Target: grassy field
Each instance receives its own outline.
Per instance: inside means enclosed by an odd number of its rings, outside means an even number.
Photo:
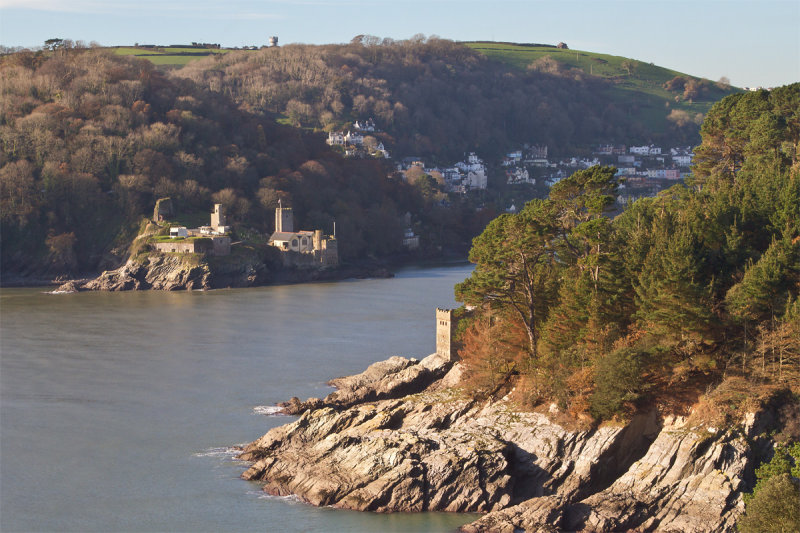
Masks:
[[[635,105],[638,114],[649,123],[656,124],[664,122],[669,109],[685,110],[692,115],[699,113],[705,114],[716,101],[736,90],[723,91],[712,84],[712,88],[704,95],[690,102],[681,98],[676,100],[676,93],[668,91],[663,87],[664,83],[677,76],[688,76],[683,73],[633,59],[605,54],[543,46],[531,46],[507,43],[487,42],[464,42],[465,45],[483,54],[491,59],[521,70],[526,69],[532,62],[547,56],[561,64],[563,71],[578,69],[589,75],[609,80],[609,95],[625,107]],[[625,66],[631,67],[629,72]]]
[[[215,54],[224,54],[232,51],[225,49],[197,48],[165,47],[144,48],[139,47],[114,47],[114,53],[118,55],[125,55],[134,56],[149,60],[155,65],[181,67],[193,61]]]

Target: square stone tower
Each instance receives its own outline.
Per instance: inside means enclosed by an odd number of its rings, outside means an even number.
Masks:
[[[294,232],[293,225],[293,214],[291,208],[283,208],[279,203],[279,205],[275,212],[275,232],[287,232],[291,233]]]
[[[214,209],[211,215],[210,226],[216,230],[221,226],[226,226],[226,219],[223,208],[222,204],[214,204]]]
[[[452,325],[452,310],[448,309],[444,309],[436,308],[436,319],[437,323],[436,330],[436,353],[447,358],[450,362],[456,360],[455,354],[451,353]]]

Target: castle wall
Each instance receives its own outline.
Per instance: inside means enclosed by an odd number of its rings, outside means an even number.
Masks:
[[[321,245],[319,262],[324,266],[336,266],[339,264],[338,259],[338,241],[334,238],[321,240]]]
[[[154,211],[153,220],[156,222],[161,222],[166,220],[170,218],[174,215],[174,210],[171,198],[159,198],[155,204]]]
[[[220,256],[230,255],[231,245],[231,238],[227,236],[216,236],[212,238],[212,250],[210,251],[211,255]]]
[[[205,253],[205,248],[200,241],[194,240],[190,240],[188,241],[176,241],[155,243],[155,249],[160,252],[167,253]]]
[[[156,243],[154,244],[155,250],[164,253],[199,253],[220,256],[229,255],[231,248],[231,241],[230,237],[224,236],[215,236],[200,239],[176,240]]]

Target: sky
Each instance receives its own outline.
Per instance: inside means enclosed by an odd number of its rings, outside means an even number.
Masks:
[[[104,46],[152,44],[218,43],[225,47],[267,44],[270,35],[278,36],[280,45],[291,43],[323,44],[349,42],[355,35],[368,34],[400,40],[421,34],[455,40],[486,40],[554,44],[563,41],[572,49],[624,56],[715,81],[725,76],[737,87],[772,87],[800,81],[800,0],[322,0],[0,0],[0,45],[37,47],[50,38],[95,41]]]

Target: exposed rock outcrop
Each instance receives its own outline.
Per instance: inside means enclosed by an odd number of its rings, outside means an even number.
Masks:
[[[97,278],[83,285],[80,289],[117,291],[155,289],[156,290],[186,290],[211,288],[211,272],[206,262],[176,254],[162,254],[154,253],[148,255],[146,259],[129,260],[119,269],[104,272]]]
[[[360,375],[332,380],[339,389],[323,400],[296,403],[302,414],[296,421],[273,430],[246,447],[240,457],[253,463],[242,477],[263,482],[265,491],[279,495],[294,494],[313,504],[372,511],[427,511],[488,512],[484,517],[462,528],[468,532],[561,531],[731,531],[743,507],[741,495],[752,472],[757,421],[749,420],[748,428],[720,431],[702,427],[688,427],[683,419],[662,418],[654,411],[638,416],[626,425],[608,425],[584,431],[565,429],[542,414],[515,411],[508,401],[476,402],[451,389],[461,368],[433,355],[420,362],[396,357],[373,365]]]
[[[337,389],[324,399],[310,398],[304,402],[295,397],[279,405],[286,414],[300,414],[309,409],[318,409],[324,407],[342,408],[369,401],[401,397],[423,391],[436,381],[443,377],[450,368],[450,363],[439,355],[434,354],[420,361],[396,356],[374,363],[360,374],[332,379],[327,383]]]
[[[267,284],[270,280],[270,269],[256,254],[219,257],[209,257],[199,254],[185,254],[153,252],[127,261],[123,266],[115,270],[106,271],[93,280],[72,285],[79,290],[100,290],[115,291],[138,290],[199,290],[230,287],[247,287]]]

